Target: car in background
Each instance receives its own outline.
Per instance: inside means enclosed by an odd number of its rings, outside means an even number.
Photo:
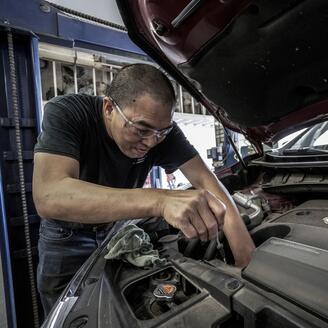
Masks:
[[[244,134],[258,152],[243,159],[234,147],[239,162],[228,168],[221,168],[215,172],[232,195],[256,245],[256,250],[249,265],[242,269],[234,268],[232,255],[224,236],[220,235],[220,245],[215,241],[186,240],[173,229],[159,231],[152,239],[155,247],[168,261],[166,266],[146,269],[135,268],[125,263],[104,260],[105,244],[94,253],[78,272],[58,301],[43,327],[143,327],[306,328],[328,327],[328,168],[327,137],[328,101],[328,2],[324,0],[217,0],[200,1],[121,0],[117,2],[129,34],[133,41],[146,52],[229,129]],[[278,149],[264,150],[263,145],[274,144],[298,130],[304,131]],[[171,286],[172,296],[167,290],[162,286]]]

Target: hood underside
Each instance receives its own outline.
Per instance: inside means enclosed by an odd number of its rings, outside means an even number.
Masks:
[[[273,141],[295,130],[311,123],[328,119],[328,0],[206,0],[179,1],[171,0],[125,0],[118,2],[122,16],[132,40],[155,60],[196,98],[200,101],[227,127],[243,133],[252,141],[256,143]]]

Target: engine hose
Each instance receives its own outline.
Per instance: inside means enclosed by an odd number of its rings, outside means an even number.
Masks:
[[[15,62],[15,58],[13,42],[13,36],[11,31],[8,31],[7,35],[8,43],[9,69],[12,97],[13,109],[15,128],[15,138],[17,150],[18,168],[21,198],[21,202],[24,222],[24,230],[26,245],[28,272],[30,283],[32,302],[32,306],[34,322],[34,327],[37,328],[40,326],[39,321],[37,295],[34,276],[32,252],[29,225],[28,211],[25,184],[23,160],[22,141],[20,127],[20,120],[18,95]]]

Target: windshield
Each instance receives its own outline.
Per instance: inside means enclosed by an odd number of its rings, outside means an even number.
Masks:
[[[270,150],[276,152],[282,155],[297,153],[297,154],[304,153],[323,153],[328,152],[328,121],[324,122],[318,123],[312,126],[298,131],[278,141],[275,148]]]
[[[295,141],[295,143],[290,146],[289,149],[312,148],[320,149],[324,150],[328,150],[328,122],[323,122],[325,123],[319,123],[308,129],[303,134],[299,139]]]

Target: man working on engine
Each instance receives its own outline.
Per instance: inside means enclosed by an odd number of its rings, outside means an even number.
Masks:
[[[54,98],[45,107],[43,122],[43,131],[39,137],[35,150],[33,184],[33,197],[38,213],[42,217],[40,229],[38,279],[38,287],[46,315],[69,281],[81,265],[99,245],[111,228],[113,222],[126,219],[155,216],[162,217],[171,225],[181,230],[187,238],[213,239],[222,227],[232,250],[237,266],[245,266],[249,261],[254,245],[235,206],[226,190],[204,163],[178,127],[172,120],[175,97],[172,85],[164,74],[150,65],[137,64],[124,67],[114,79],[109,89],[108,96],[104,98],[86,95],[70,95]],[[149,189],[141,189],[149,171],[155,165],[162,166],[169,174],[179,168],[196,189],[184,191]]]

